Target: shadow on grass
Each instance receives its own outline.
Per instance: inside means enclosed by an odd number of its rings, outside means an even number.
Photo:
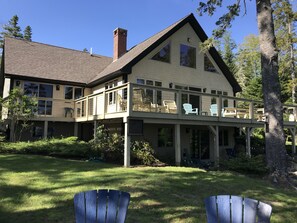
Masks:
[[[263,181],[229,173],[217,172],[207,172],[193,168],[178,168],[174,167],[152,168],[146,167],[124,168],[109,164],[74,161],[38,156],[14,155],[0,155],[0,222],[74,222],[73,201],[74,194],[81,191],[104,188],[124,190],[132,194],[126,223],[139,222],[206,222],[205,210],[203,200],[207,196],[218,194],[233,194],[258,199],[273,205],[273,222],[294,222],[297,217],[295,210],[297,205],[296,192],[280,190]]]

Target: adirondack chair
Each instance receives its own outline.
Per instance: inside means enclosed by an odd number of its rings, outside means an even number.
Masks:
[[[211,104],[210,109],[211,116],[218,116],[218,109],[217,104]]]
[[[185,114],[194,114],[198,115],[198,108],[192,108],[192,104],[186,103],[183,104],[183,109],[185,110]]]
[[[219,195],[217,196],[212,196],[208,197],[204,200],[206,208],[207,218],[208,223],[242,223],[269,223],[272,211],[272,207],[269,205],[262,202],[253,199],[230,195]]]
[[[176,104],[174,100],[163,100],[163,104],[165,108],[167,113],[177,113],[177,108]]]
[[[216,104],[211,104],[210,109],[211,116],[218,116],[218,105]],[[223,111],[224,113],[224,109],[222,107],[221,114],[223,116],[224,116]]]
[[[124,223],[125,221],[127,211],[130,199],[130,193],[114,190],[92,190],[90,191],[82,192],[75,194],[74,199],[74,203],[76,223]]]

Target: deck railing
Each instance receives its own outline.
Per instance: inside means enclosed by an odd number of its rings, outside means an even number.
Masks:
[[[97,93],[83,97],[75,101],[75,117],[77,121],[82,121],[99,119],[103,119],[107,116],[111,117],[130,116],[151,113],[155,115],[174,115],[180,117],[194,118],[198,116],[202,116],[215,117],[229,119],[251,119],[259,121],[265,121],[265,115],[263,102],[250,100],[242,98],[238,98],[225,95],[218,95],[201,92],[151,86],[129,83],[115,87],[111,89],[107,89]],[[296,121],[297,105],[284,105],[284,121]]]

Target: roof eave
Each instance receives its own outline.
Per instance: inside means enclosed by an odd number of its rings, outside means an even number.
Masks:
[[[102,77],[93,81],[88,83],[87,86],[88,87],[95,87],[95,86],[103,83],[113,79],[122,76],[120,75],[129,74],[131,73],[131,70],[129,69],[124,69],[126,68],[119,70]]]
[[[39,82],[55,84],[70,85],[84,87],[86,87],[86,83],[78,82],[69,81],[57,80],[43,78],[35,77],[26,76],[13,74],[5,73],[4,76],[6,77],[10,77],[14,79],[22,80],[27,81],[35,81]]]
[[[240,86],[228,67],[227,66],[218,52],[214,47],[211,47],[209,50],[210,55],[211,55],[216,62],[219,67],[231,85],[234,92],[235,93],[239,92],[242,90]],[[208,37],[198,22],[195,18],[193,14],[192,13],[189,17],[189,22],[202,42],[206,41],[208,38]]]

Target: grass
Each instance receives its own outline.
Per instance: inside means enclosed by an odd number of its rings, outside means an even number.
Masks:
[[[209,195],[222,194],[232,194],[255,198],[273,205],[272,222],[296,222],[297,192],[276,188],[266,181],[227,172],[208,172],[195,168],[171,167],[143,167],[125,168],[108,164],[60,159],[35,155],[1,154],[0,159],[0,222],[12,223],[24,222],[37,223],[41,222],[54,223],[67,223],[74,222],[73,195],[78,192],[93,189],[106,188],[123,190],[131,193],[131,200],[126,223],[139,222],[145,223],[152,222],[182,222],[187,223],[206,222],[206,218],[203,199]]]

